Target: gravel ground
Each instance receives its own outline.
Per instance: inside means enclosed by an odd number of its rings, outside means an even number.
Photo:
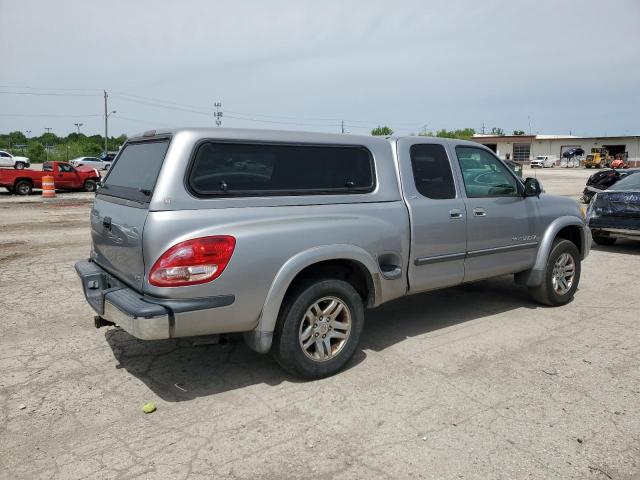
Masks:
[[[110,479],[151,478],[346,478],[521,479],[525,478],[640,479],[640,331],[638,327],[640,243],[623,242],[613,247],[595,247],[583,266],[581,286],[573,303],[556,309],[538,307],[507,277],[407,298],[369,312],[361,348],[345,372],[317,382],[301,382],[283,373],[271,359],[254,353],[233,338],[222,345],[190,340],[142,342],[117,329],[95,329],[72,265],[89,251],[88,217],[91,194],[62,194],[48,203],[0,194],[0,478]],[[577,198],[591,170],[536,170],[547,191]],[[159,410],[145,416],[140,406],[154,400]]]

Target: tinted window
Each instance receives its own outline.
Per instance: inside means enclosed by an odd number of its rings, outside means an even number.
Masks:
[[[0,152],[0,157],[9,158],[10,158],[10,155],[9,154],[4,152]]]
[[[219,143],[207,142],[198,148],[190,174],[189,182],[193,190],[199,194],[210,195],[257,194],[342,193],[369,191],[374,187],[373,163],[370,153],[362,147],[340,146],[321,146]]]
[[[419,193],[426,197],[433,199],[448,199],[455,198],[456,193],[450,164],[445,150],[442,145],[428,144],[416,144],[411,146],[410,153],[415,186]]]
[[[472,147],[456,147],[456,153],[462,170],[467,196],[472,197],[515,196],[519,195],[518,182],[505,166],[494,156],[485,150]]]
[[[609,190],[640,190],[640,176],[635,172],[630,172],[629,175],[619,181],[611,187],[610,186]]]
[[[168,140],[161,140],[127,144],[122,151],[116,162],[112,164],[108,174],[105,178],[103,188],[100,192],[123,197],[142,200],[149,196],[154,187],[168,147]]]
[[[60,172],[66,173],[70,173],[73,172],[73,167],[69,166],[71,165],[62,164],[58,164],[58,168]]]

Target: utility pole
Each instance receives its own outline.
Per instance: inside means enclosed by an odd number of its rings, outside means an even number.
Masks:
[[[104,151],[105,155],[107,154],[108,150],[108,108],[107,103],[108,95],[105,89],[104,92],[104,118],[105,134],[105,138],[104,143],[105,141]]]
[[[341,123],[341,133],[343,134],[345,133],[344,124],[344,120],[342,120]]]
[[[30,138],[31,130],[26,130],[27,136],[27,138]]]
[[[77,132],[79,136],[80,134],[80,127],[83,126],[83,123],[74,123],[74,124],[77,128]]]
[[[48,139],[45,146],[46,155],[46,159],[48,162],[48,156],[49,150]],[[45,131],[46,130],[48,134],[53,129],[50,127],[45,127]]]
[[[483,121],[481,129],[481,134],[484,135],[485,133],[485,124]]]
[[[222,102],[214,102],[214,106],[216,110],[214,114],[215,123],[217,127],[221,127],[222,122],[221,118],[223,117],[223,112],[220,110],[222,106]]]

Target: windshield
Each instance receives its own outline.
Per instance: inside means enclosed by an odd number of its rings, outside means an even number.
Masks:
[[[111,167],[108,174],[105,178],[101,192],[110,195],[140,201],[147,202],[153,190],[169,144],[168,139],[127,144]]]
[[[619,181],[607,190],[621,191],[622,190],[640,190],[640,175],[637,175],[637,172],[630,172],[627,176]]]

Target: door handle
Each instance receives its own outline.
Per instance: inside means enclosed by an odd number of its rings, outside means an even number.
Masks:
[[[473,209],[473,212],[474,216],[479,217],[483,217],[487,215],[486,210],[483,208],[477,207]]]
[[[449,214],[450,218],[455,219],[457,219],[462,218],[462,214],[461,210],[457,209],[453,209],[449,211]]]

